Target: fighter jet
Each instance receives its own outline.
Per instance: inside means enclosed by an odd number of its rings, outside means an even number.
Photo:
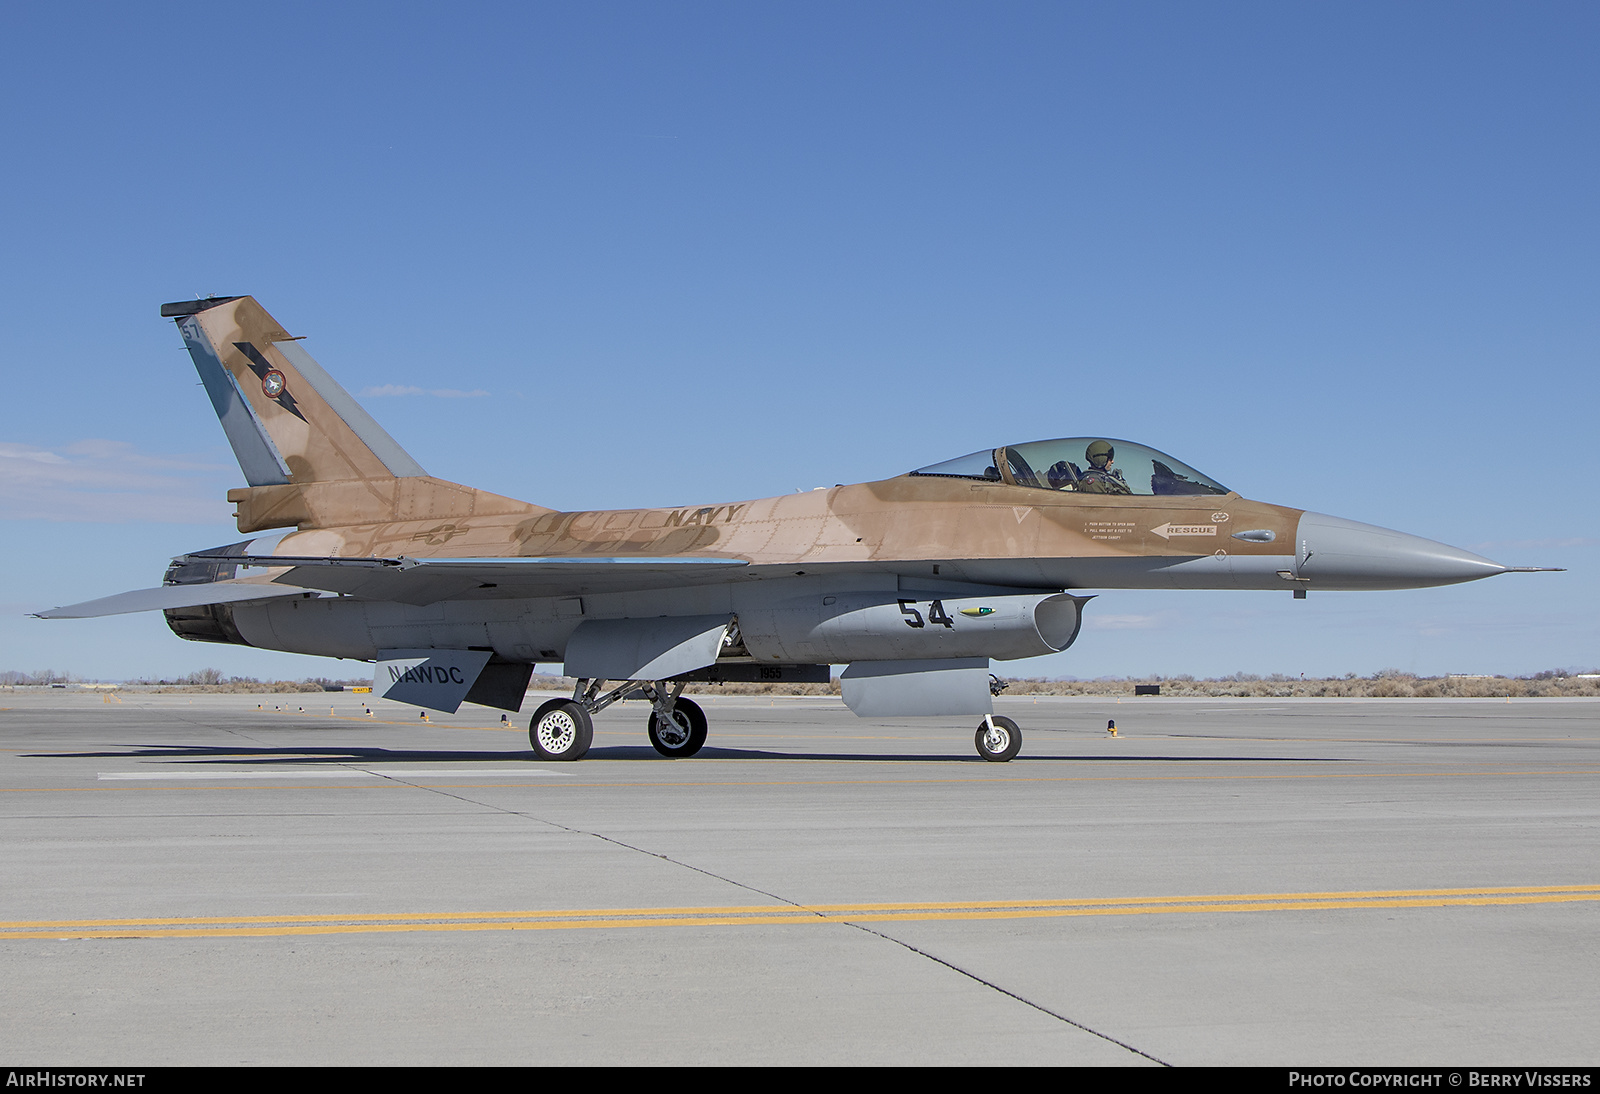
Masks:
[[[1010,761],[1022,746],[1018,724],[993,713],[991,663],[1059,652],[1074,644],[1091,589],[1377,590],[1449,585],[1518,570],[1451,546],[1341,518],[1249,500],[1173,457],[1135,442],[1091,436],[1005,444],[881,480],[759,500],[669,508],[562,512],[430,477],[251,296],[166,303],[160,315],[175,319],[248,485],[228,492],[243,541],[175,557],[162,585],[36,614],[54,620],[158,609],[181,638],[372,662],[377,695],[451,713],[466,701],[519,712],[535,664],[560,662],[577,684],[572,696],[543,702],[530,719],[530,745],[542,760],[579,760],[591,746],[593,714],[628,696],[649,700],[648,740],[665,757],[691,757],[705,743],[707,717],[682,691],[687,682],[821,681],[840,663],[842,699],[857,715],[981,715],[974,746],[986,761]]]

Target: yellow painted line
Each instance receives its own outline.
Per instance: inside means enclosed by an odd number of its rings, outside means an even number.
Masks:
[[[1268,911],[1508,906],[1555,903],[1600,902],[1600,885],[1579,885],[1180,896],[1043,900],[926,902],[589,909],[534,911],[204,917],[0,922],[0,939],[171,937],[243,937],[330,934],[510,930],[564,930],[639,927],[773,925],[840,923],[1021,919],[1164,914],[1211,914]]]

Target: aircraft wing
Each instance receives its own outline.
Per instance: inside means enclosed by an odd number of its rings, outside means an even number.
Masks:
[[[742,559],[678,557],[556,557],[460,558],[253,556],[215,556],[194,553],[177,561],[218,561],[248,567],[288,568],[270,580],[284,585],[342,593],[364,598],[422,605],[455,598],[491,599],[575,595],[585,593],[615,592],[720,582],[749,565]]]
[[[84,618],[139,612],[309,594],[313,590],[283,584],[224,581],[194,584],[172,585],[136,590],[32,614],[41,619]]]

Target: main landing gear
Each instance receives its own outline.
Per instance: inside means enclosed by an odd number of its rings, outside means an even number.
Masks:
[[[653,747],[664,756],[683,759],[699,752],[707,737],[708,719],[699,704],[680,697],[685,684],[662,681],[628,681],[602,696],[601,691],[607,681],[595,679],[579,679],[571,699],[552,699],[539,706],[530,722],[529,739],[538,758],[549,761],[569,761],[581,759],[591,747],[593,732],[592,715],[617,701],[639,693],[653,703],[648,722],[648,737]]]
[[[686,758],[698,752],[706,741],[708,721],[703,709],[693,701],[681,698],[676,700],[670,712],[664,715],[654,709],[648,717],[648,736],[652,745],[663,757]]]
[[[592,743],[593,728],[590,713],[579,703],[571,700],[553,699],[541,705],[536,711],[530,723],[530,742],[535,752],[541,759],[560,761],[581,759]]]

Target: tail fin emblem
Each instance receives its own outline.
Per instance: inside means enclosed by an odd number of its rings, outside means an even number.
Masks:
[[[293,415],[305,422],[305,416],[299,409],[292,394],[287,392],[285,378],[281,372],[273,368],[256,346],[249,342],[234,342],[235,347],[245,355],[252,371],[256,374],[261,381],[264,394]]]

